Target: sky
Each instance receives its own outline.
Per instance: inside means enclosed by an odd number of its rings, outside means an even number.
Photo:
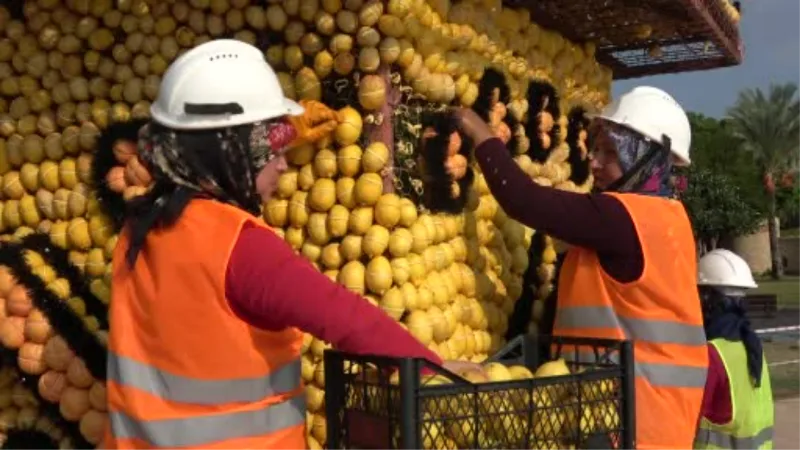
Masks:
[[[615,82],[613,86],[614,98],[637,85],[649,85],[661,88],[669,93],[688,111],[692,111],[719,118],[723,117],[727,108],[734,104],[739,91],[745,88],[768,88],[771,83],[800,82],[800,0],[742,0],[742,18],[740,26],[745,48],[744,62],[740,65],[728,68],[639,78]]]

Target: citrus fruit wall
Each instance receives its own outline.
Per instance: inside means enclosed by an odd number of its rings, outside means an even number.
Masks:
[[[501,73],[508,92],[500,119],[513,118],[512,126],[497,125],[500,134],[513,139],[517,163],[538,182],[567,190],[588,191],[591,178],[575,182],[570,155],[567,112],[577,105],[591,111],[608,102],[611,73],[595,61],[592,43],[577,45],[531,22],[528,12],[501,7],[499,1],[349,0],[299,0],[252,2],[245,0],[156,1],[152,0],[27,0],[18,18],[0,7],[0,173],[2,177],[0,227],[6,241],[15,241],[36,231],[48,234],[53,246],[63,248],[88,281],[92,296],[108,304],[110,259],[116,240],[111,222],[101,214],[90,185],[92,160],[98,136],[110,123],[146,117],[167,65],[184,51],[210,39],[231,37],[259,45],[278,74],[286,95],[298,99],[321,100],[340,111],[344,120],[329,138],[289,153],[290,170],[281,176],[277,196],[264,206],[264,219],[301,254],[332,279],[359,293],[404,325],[419,340],[446,359],[483,360],[501,346],[530,264],[537,283],[532,287],[532,328],[540,318],[555,275],[556,251],[552,241],[508,218],[490,193],[477,167],[462,213],[430,213],[397,181],[400,171],[415,172],[402,158],[418,152],[420,110],[448,104],[472,106],[479,100],[481,81],[487,67]],[[105,423],[105,386],[76,349],[35,301],[35,292],[6,267],[0,270],[0,343],[17,357],[18,367],[0,371],[0,431],[34,428],[47,432],[66,449],[77,444],[78,437],[97,445]],[[103,345],[105,320],[42,252],[26,251],[25,265],[50,293],[80,319],[74,325]],[[307,388],[309,446],[316,449],[326,441],[322,355],[327,344],[307,335],[302,369]],[[126,167],[113,189],[129,196],[139,193],[140,167]],[[532,81],[553,86],[560,96],[532,106],[526,94]],[[519,123],[544,111],[562,112],[528,135]],[[64,420],[39,415],[47,407]],[[536,251],[528,253],[533,238]]]

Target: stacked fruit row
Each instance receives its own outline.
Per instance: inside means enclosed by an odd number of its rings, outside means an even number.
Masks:
[[[102,373],[86,372],[90,356],[72,333],[95,333],[104,323],[87,296],[109,302],[110,260],[117,238],[109,220],[101,212],[89,186],[97,136],[113,122],[146,117],[167,65],[186,50],[214,38],[231,37],[262,46],[287,96],[304,100],[321,100],[340,110],[343,121],[331,137],[290,152],[291,169],[281,177],[277,197],[264,206],[264,217],[287,242],[328,276],[375,303],[443,358],[481,361],[503,344],[510,316],[521,291],[532,231],[508,218],[491,195],[481,174],[476,172],[464,211],[459,214],[432,213],[385,181],[397,175],[397,139],[372,140],[373,130],[400,117],[386,107],[394,92],[415,103],[476,105],[487,66],[503,74],[511,94],[500,103],[517,122],[542,114],[543,105],[532,106],[525,94],[532,80],[554,83],[562,97],[554,102],[563,110],[576,104],[595,109],[609,99],[610,72],[594,61],[592,44],[576,45],[531,22],[527,12],[470,0],[453,4],[420,0],[289,0],[255,4],[246,0],[176,1],[131,0],[123,2],[67,0],[26,0],[20,17],[12,19],[9,10],[0,7],[0,120],[1,230],[6,241],[18,240],[36,231],[47,233],[54,245],[69,252],[68,260],[88,278],[88,294],[75,296],[75,282],[45,268],[51,265],[27,254],[30,269],[78,321],[73,328],[36,335],[37,324],[60,320],[36,305],[38,290],[10,287],[2,293],[7,309],[2,325],[4,346],[19,351],[21,371],[40,378],[39,395],[59,405],[66,420],[78,424],[86,440],[96,443],[102,417]],[[548,124],[527,133],[528,146],[543,150],[535,156],[523,145],[513,149],[520,166],[538,182],[572,190],[586,190],[592,181],[572,181],[565,117],[550,115]],[[308,384],[310,444],[325,444],[322,352],[327,344],[308,335],[303,375]],[[131,154],[119,154],[107,186],[127,199],[146,190],[150,175]],[[552,284],[552,257],[546,252],[543,264],[544,287]],[[526,136],[519,127],[509,126],[500,136]],[[343,97],[356,99],[348,109],[332,105]],[[418,141],[405,142],[418,154]]]
[[[105,319],[102,302],[91,297],[74,267],[69,266],[67,252],[51,246],[43,234],[41,239],[30,237],[20,242],[8,243],[2,251],[0,271],[0,293],[1,303],[0,342],[5,349],[15,353],[18,370],[26,379],[35,381],[34,388],[41,404],[54,409],[68,426],[74,426],[88,443],[97,444],[102,437],[106,423],[105,385],[98,380],[103,369],[97,367],[102,363],[103,341],[106,335],[100,329]],[[84,353],[84,358],[77,357],[71,346]],[[94,365],[92,374],[84,361],[89,361]],[[86,358],[87,353],[93,354],[93,358]]]
[[[296,250],[327,275],[381,308],[390,316],[404,324],[411,334],[445,359],[483,360],[503,345],[508,318],[522,289],[521,276],[527,265],[527,245],[524,227],[506,217],[484,183],[477,185],[474,210],[462,215],[450,215],[421,212],[411,201],[385,189],[380,174],[385,169],[390,156],[386,144],[374,142],[362,149],[358,144],[362,120],[355,110],[347,108],[339,112],[345,118],[334,133],[332,141],[327,140],[292,150],[288,155],[291,168],[279,178],[277,195],[265,205],[264,217]],[[324,413],[321,403],[324,388],[322,354],[327,344],[309,336],[304,366],[308,390],[312,438],[324,443]]]

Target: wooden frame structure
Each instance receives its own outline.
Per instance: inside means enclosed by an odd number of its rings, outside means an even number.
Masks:
[[[574,42],[595,42],[597,60],[612,69],[615,79],[625,79],[660,74],[704,70],[739,65],[743,58],[743,48],[737,24],[725,11],[724,0],[505,0],[508,6],[529,8],[533,22],[558,32]]]

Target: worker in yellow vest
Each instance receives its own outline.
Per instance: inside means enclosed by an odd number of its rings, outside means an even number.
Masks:
[[[760,339],[751,328],[742,305],[746,290],[757,287],[747,263],[737,255],[727,250],[717,249],[706,254],[698,263],[698,284],[703,307],[704,326],[709,344],[709,367],[700,421],[694,448],[703,449],[773,449],[774,408],[769,374]]]

